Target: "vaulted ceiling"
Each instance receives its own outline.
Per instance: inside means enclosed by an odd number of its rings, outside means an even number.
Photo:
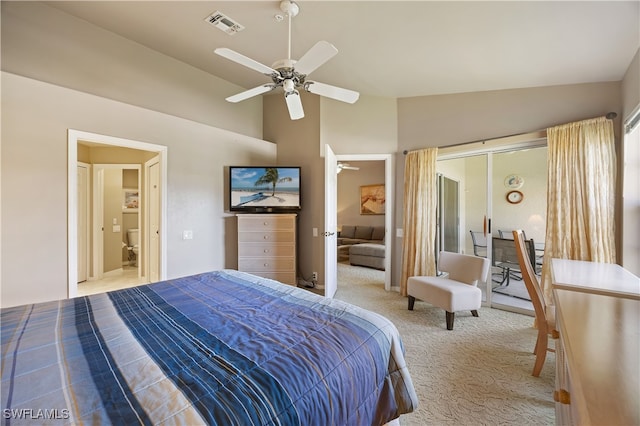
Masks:
[[[327,40],[340,52],[312,74],[313,80],[355,90],[367,95],[393,98],[621,80],[640,44],[640,1],[634,1],[349,1],[297,1],[301,11],[292,23],[292,59],[298,59],[318,40]],[[268,66],[287,57],[288,30],[286,17],[280,21],[275,17],[282,14],[279,1],[52,1],[47,4],[245,88],[250,88],[270,81],[267,77],[214,54],[214,48],[227,47]],[[230,35],[216,28],[205,20],[214,11],[221,12],[244,27],[241,32]]]

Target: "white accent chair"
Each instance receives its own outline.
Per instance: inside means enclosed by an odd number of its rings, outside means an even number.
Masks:
[[[488,259],[481,257],[442,251],[440,253],[438,269],[449,274],[445,276],[417,276],[409,277],[407,283],[408,299],[408,309],[413,310],[415,299],[420,299],[446,311],[446,320],[447,330],[452,330],[456,311],[470,310],[473,316],[478,317],[478,310],[481,306],[482,293],[477,284],[486,280],[490,267],[490,263]]]

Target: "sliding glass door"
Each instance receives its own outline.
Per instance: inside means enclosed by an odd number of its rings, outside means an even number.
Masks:
[[[496,263],[493,240],[499,238],[512,239],[512,229],[524,229],[527,239],[533,239],[538,249],[543,250],[546,219],[546,146],[475,153],[459,153],[443,157],[437,163],[437,172],[456,184],[459,193],[457,226],[460,244],[458,250],[445,248],[445,250],[487,256],[493,265],[490,277],[481,287],[483,294],[483,303],[488,306],[520,312],[532,312],[532,306],[517,268],[502,268]],[[452,215],[448,222],[440,217],[438,222],[451,224],[454,219]],[[444,204],[438,212],[447,212]]]

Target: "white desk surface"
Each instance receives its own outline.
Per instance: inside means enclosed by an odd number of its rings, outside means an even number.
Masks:
[[[616,264],[602,263],[555,258],[551,260],[552,284],[554,289],[561,289],[640,300],[640,278]]]
[[[554,295],[556,302],[556,315],[560,328],[560,339],[564,349],[569,374],[572,410],[576,415],[575,424],[584,425],[640,425],[640,419],[640,319],[640,301],[577,291],[560,290],[556,289]]]

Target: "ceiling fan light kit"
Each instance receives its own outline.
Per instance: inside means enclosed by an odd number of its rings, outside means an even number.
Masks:
[[[338,50],[331,44],[325,41],[319,41],[297,61],[291,59],[291,19],[299,13],[299,6],[293,1],[285,0],[280,2],[280,8],[289,18],[288,58],[277,61],[270,67],[227,48],[217,48],[214,52],[223,57],[246,67],[271,77],[273,83],[264,84],[226,98],[230,102],[237,102],[266,93],[280,87],[284,90],[285,100],[291,120],[296,120],[304,117],[304,112],[300,96],[299,89],[318,95],[348,103],[355,103],[359,97],[359,93],[351,90],[313,81],[306,80],[307,76],[337,54]]]

